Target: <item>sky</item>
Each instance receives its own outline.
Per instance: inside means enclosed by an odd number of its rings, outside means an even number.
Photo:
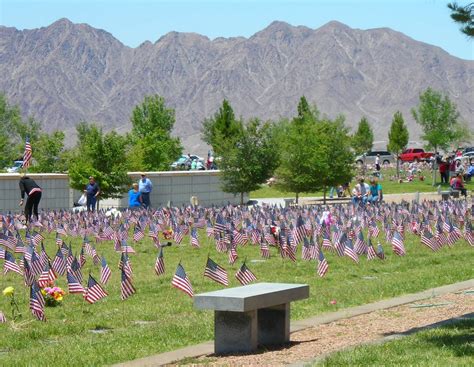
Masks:
[[[61,18],[67,18],[75,23],[86,23],[96,28],[104,29],[127,46],[136,47],[145,41],[155,42],[162,36],[171,31],[200,33],[210,38],[243,36],[248,37],[263,29],[275,20],[284,21],[294,26],[302,25],[315,29],[332,20],[337,20],[353,28],[366,29],[384,27],[388,27],[401,32],[419,41],[438,46],[453,55],[468,60],[474,60],[474,43],[461,33],[458,26],[450,18],[450,11],[446,5],[450,0],[288,0],[121,0],[0,0],[0,24],[21,29],[29,29],[47,26]],[[469,1],[457,0],[460,5],[465,4]]]

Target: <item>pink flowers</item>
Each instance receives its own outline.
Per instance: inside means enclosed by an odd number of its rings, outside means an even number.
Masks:
[[[337,301],[335,300],[331,300],[330,303],[332,305],[336,305],[337,303]]]
[[[56,286],[51,286],[53,287],[46,287],[41,290],[42,293],[45,298],[45,302],[47,306],[55,307],[56,306],[60,305],[63,300],[63,296],[65,293],[61,288]]]

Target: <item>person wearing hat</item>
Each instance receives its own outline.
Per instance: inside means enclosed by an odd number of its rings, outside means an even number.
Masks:
[[[92,176],[89,177],[89,182],[84,191],[86,193],[87,199],[87,210],[90,211],[94,212],[96,207],[97,198],[100,193],[100,189],[99,186],[95,180],[96,179]]]
[[[153,188],[153,185],[150,179],[146,177],[146,175],[143,171],[141,174],[141,178],[138,183],[139,189],[140,194],[141,192],[142,203],[145,208],[149,208],[151,204],[150,199],[150,195]]]
[[[42,195],[42,190],[38,184],[34,180],[27,176],[28,175],[23,174],[20,179],[19,184],[20,189],[21,193],[21,200],[19,204],[21,207],[24,203],[24,199],[25,193],[27,196],[26,202],[24,210],[26,224],[31,221],[32,213],[33,212],[37,221],[39,217],[38,214],[38,208]]]

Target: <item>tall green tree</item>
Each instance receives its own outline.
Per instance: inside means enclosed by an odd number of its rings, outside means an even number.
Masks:
[[[69,167],[70,184],[72,188],[83,191],[88,182],[88,176],[94,176],[100,187],[101,191],[101,198],[105,199],[110,198],[120,198],[127,189],[131,182],[130,178],[127,174],[126,153],[126,147],[127,143],[126,138],[118,134],[114,131],[104,134],[101,128],[96,125],[82,122],[76,126],[78,137],[78,143],[71,155]]]
[[[276,147],[273,141],[272,129],[270,123],[263,123],[258,119],[253,119],[246,125],[241,128],[239,133],[234,142],[230,142],[224,143],[225,149],[222,153],[220,166],[223,191],[240,195],[241,204],[243,204],[243,196],[245,192],[249,192],[257,189],[271,176],[278,163],[276,151]]]
[[[451,17],[455,22],[461,25],[460,31],[469,37],[474,37],[474,1],[465,6],[458,5],[456,2],[446,4],[450,10],[451,8]]]
[[[35,163],[31,168],[31,172],[65,172],[67,169],[67,163],[64,157],[64,143],[65,135],[63,131],[56,131],[50,134],[44,133],[40,133],[39,137],[32,143],[34,147],[34,159]]]
[[[22,152],[18,150],[18,146],[19,141],[16,127],[22,123],[21,118],[20,110],[18,106],[12,105],[9,104],[6,97],[3,93],[0,93],[0,169],[11,165],[13,161],[21,157]]]
[[[305,96],[302,96],[299,101],[297,108],[297,116],[293,118],[293,123],[304,123],[304,122],[309,120],[314,122],[318,120],[320,114],[316,106],[310,106]]]
[[[387,149],[396,155],[396,160],[397,179],[399,176],[399,160],[398,158],[401,152],[406,149],[409,139],[409,133],[401,112],[398,111],[394,114],[388,136],[389,143],[388,141]]]
[[[372,128],[365,115],[359,122],[357,130],[355,134],[353,135],[351,144],[356,154],[362,154],[367,152],[371,150],[373,145],[374,136]]]
[[[341,117],[333,121],[326,119],[315,121],[310,118],[281,124],[280,129],[284,129],[284,133],[278,136],[283,137],[279,142],[280,164],[276,171],[276,188],[284,192],[294,192],[298,203],[300,193],[322,190],[325,198],[328,188],[350,181],[352,177],[353,155],[350,148],[350,137],[347,129],[344,125],[344,119]]]
[[[168,170],[171,163],[182,154],[183,148],[179,138],[170,136],[175,122],[175,111],[165,105],[165,101],[163,97],[155,95],[145,97],[144,101],[133,109],[131,118],[132,126],[132,130],[128,137],[132,146],[130,150],[131,156],[138,153],[142,160],[138,161],[135,157],[131,159],[136,166],[132,169],[139,170],[153,171],[160,170]]]
[[[243,122],[235,118],[234,112],[229,102],[224,99],[222,105],[213,117],[204,120],[201,131],[203,140],[205,142],[211,146],[217,155],[222,156],[228,146],[235,142],[242,132]]]
[[[412,114],[415,120],[421,127],[423,131],[422,137],[427,143],[427,148],[436,151],[441,150],[447,150],[452,142],[459,138],[459,126],[458,122],[459,114],[456,106],[448,97],[435,90],[429,88],[420,95],[420,101],[418,107],[412,109]],[[435,185],[436,179],[436,168],[433,171],[433,179],[432,184]]]

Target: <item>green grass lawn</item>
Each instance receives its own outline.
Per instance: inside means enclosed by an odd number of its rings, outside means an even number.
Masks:
[[[110,296],[92,305],[86,303],[80,295],[66,295],[62,307],[46,308],[47,322],[43,323],[33,319],[28,308],[29,295],[20,276],[12,273],[0,277],[0,291],[10,285],[14,286],[23,317],[19,322],[0,324],[0,366],[78,365],[82,366],[103,365],[142,357],[213,339],[213,311],[198,311],[193,308],[192,299],[171,286],[171,279],[179,260],[184,267],[196,293],[220,289],[220,285],[202,276],[208,254],[219,264],[227,269],[231,287],[240,285],[234,276],[243,259],[247,258],[247,264],[260,281],[273,282],[306,283],[310,285],[310,299],[293,303],[291,319],[303,319],[320,313],[362,304],[473,278],[472,262],[473,249],[462,240],[452,249],[444,248],[435,254],[420,244],[418,238],[408,235],[406,240],[407,256],[401,258],[392,254],[389,246],[385,245],[386,260],[369,262],[362,257],[359,266],[347,258],[339,258],[331,253],[326,253],[330,269],[325,278],[318,277],[315,272],[316,263],[300,260],[301,248],[296,263],[281,259],[272,247],[272,257],[266,261],[261,260],[258,247],[250,245],[239,249],[239,259],[234,266],[227,265],[227,255],[217,253],[212,243],[200,232],[201,249],[191,248],[188,236],[180,246],[165,247],[166,274],[158,278],[153,271],[157,250],[148,238],[134,245],[137,254],[130,255],[134,273],[134,284],[138,292],[126,301],[120,301],[120,274],[116,267],[120,256],[113,251],[112,243],[108,241],[97,245],[99,254],[104,254],[113,272],[107,288]],[[100,266],[93,266],[89,256],[83,272],[86,279],[89,272],[99,280]],[[57,249],[52,234],[44,242],[51,258]],[[9,317],[9,299],[0,293],[0,309]],[[75,251],[80,248],[81,239],[74,238],[66,242],[71,242]],[[56,284],[67,290],[65,280],[61,277]],[[330,300],[337,300],[334,306]]]
[[[425,331],[394,341],[389,342],[376,346],[362,346],[346,351],[336,352],[320,363],[314,365],[321,366],[474,366],[474,319],[467,319],[451,325]]]
[[[383,177],[379,182],[382,186],[384,194],[414,193],[417,192],[437,192],[437,186],[442,183],[437,182],[435,186],[432,185],[431,173],[428,171],[423,171],[422,174],[425,180],[421,181],[418,175],[412,182],[405,182],[399,183],[396,179],[390,180],[395,174],[395,169],[388,169],[383,171]],[[260,189],[250,192],[250,199],[263,198],[282,198],[295,197],[295,193],[286,193],[279,191],[274,187],[270,187],[267,185],[263,185]],[[323,196],[323,192],[313,192],[309,193],[300,193],[300,197],[316,197]],[[467,190],[474,190],[474,181],[465,183]],[[447,184],[440,185],[444,190],[449,189],[449,185]],[[355,186],[356,182],[352,181],[350,185],[351,189]],[[439,182],[439,173],[437,176]]]

